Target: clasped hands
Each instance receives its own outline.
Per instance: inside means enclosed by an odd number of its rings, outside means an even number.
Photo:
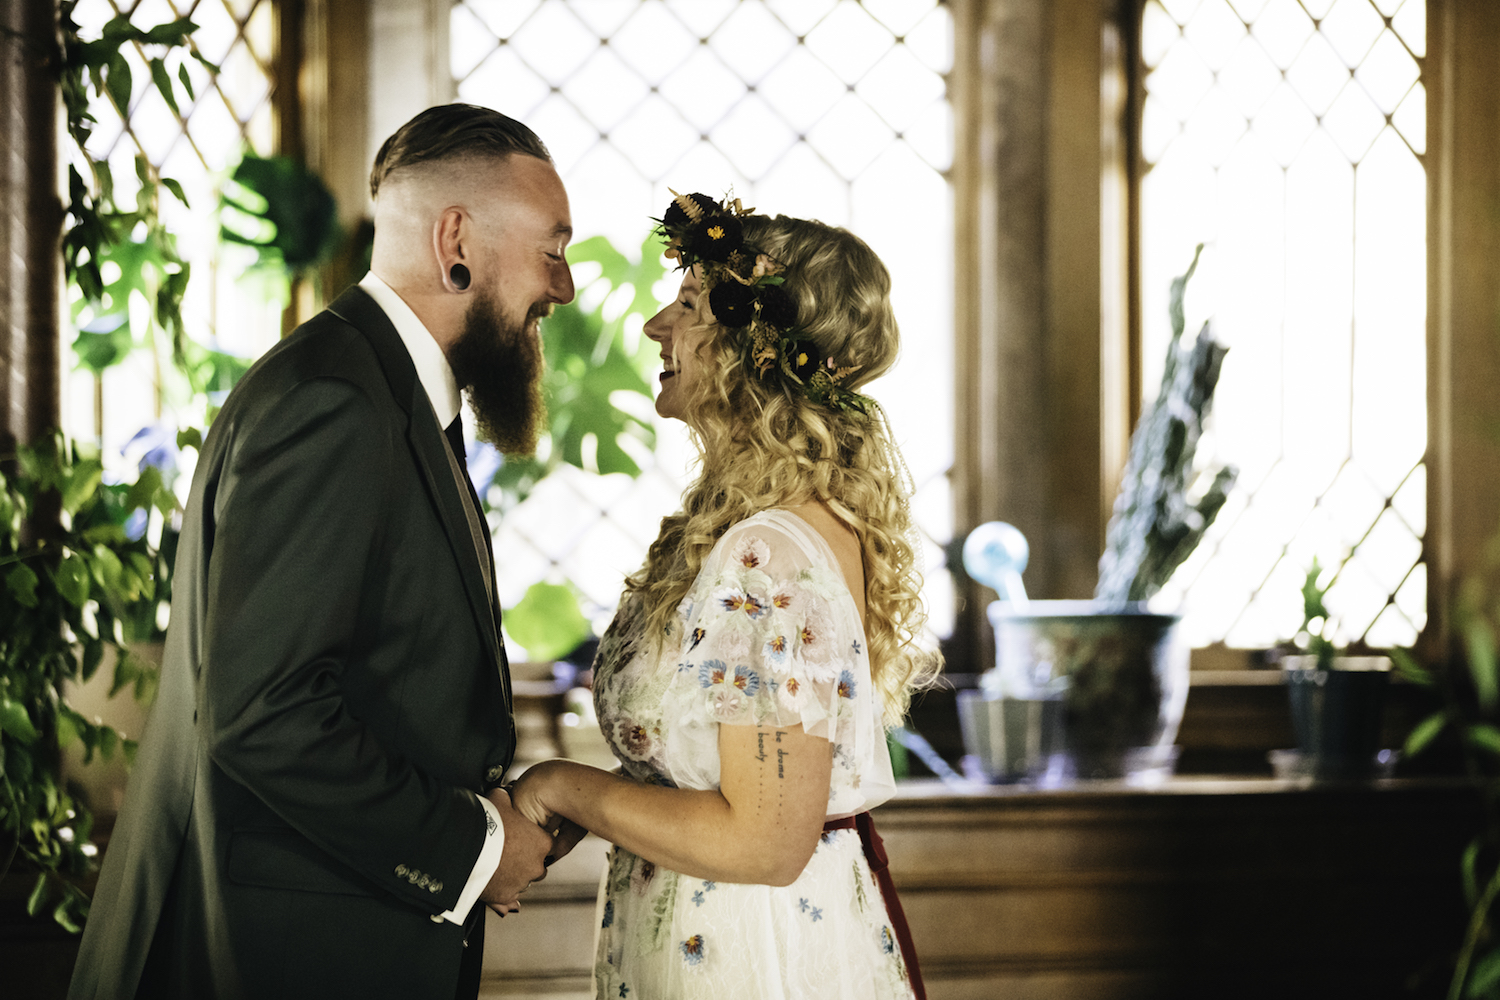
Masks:
[[[505,837],[501,859],[485,890],[480,895],[480,900],[502,917],[519,910],[519,897],[531,884],[544,878],[550,865],[570,851],[588,832],[560,815],[543,813],[534,808],[523,810],[505,788],[494,788],[485,795],[500,815]]]

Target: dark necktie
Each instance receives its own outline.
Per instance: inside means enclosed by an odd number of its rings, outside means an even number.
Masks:
[[[448,425],[444,432],[462,473],[461,477],[467,489],[468,498],[481,526],[486,525],[483,508],[467,470],[461,415]],[[493,567],[493,554],[492,541],[487,530],[482,532],[486,553],[489,557],[489,565]]]

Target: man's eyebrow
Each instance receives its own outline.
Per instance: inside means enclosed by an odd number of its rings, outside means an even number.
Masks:
[[[564,237],[571,238],[574,229],[569,224],[559,223],[551,231],[552,237]]]

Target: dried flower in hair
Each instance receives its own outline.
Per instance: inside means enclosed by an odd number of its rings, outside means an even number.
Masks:
[[[716,263],[725,263],[734,252],[740,249],[742,238],[742,225],[738,218],[725,214],[710,214],[689,230],[684,245],[697,257]]]

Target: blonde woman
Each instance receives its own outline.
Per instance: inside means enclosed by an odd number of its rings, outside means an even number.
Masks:
[[[911,646],[922,619],[902,464],[878,406],[856,389],[890,368],[899,347],[886,269],[872,251],[849,232],[806,220],[749,214],[738,205],[679,195],[661,222],[668,253],[686,270],[678,297],[644,327],[664,358],[657,412],[688,423],[699,450],[700,472],[632,578],[596,659],[594,689],[601,726],[623,768],[617,775],[569,761],[547,761],[529,770],[512,791],[517,808],[555,829],[564,818],[615,843],[600,903],[595,996],[641,1000],[923,997],[920,977],[868,811],[895,792],[884,728],[901,720],[912,689],[935,664]]]

